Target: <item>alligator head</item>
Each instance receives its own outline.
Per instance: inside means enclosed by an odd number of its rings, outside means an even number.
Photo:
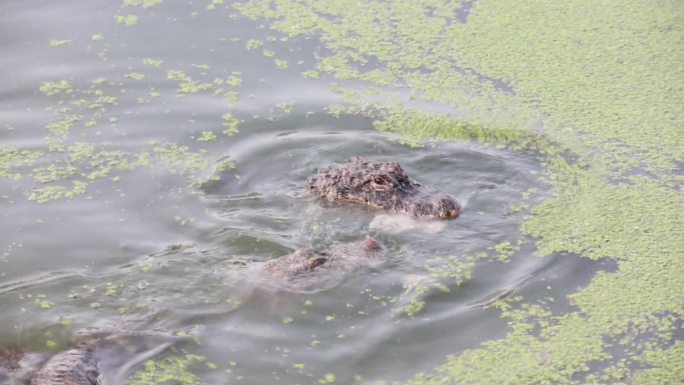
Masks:
[[[307,180],[308,186],[312,193],[329,201],[347,201],[360,203],[393,212],[404,213],[416,218],[434,218],[445,219],[457,217],[461,211],[459,203],[452,197],[444,193],[421,185],[411,179],[397,162],[379,162],[365,160],[359,157],[351,157],[338,166],[332,166],[322,170],[316,175]]]

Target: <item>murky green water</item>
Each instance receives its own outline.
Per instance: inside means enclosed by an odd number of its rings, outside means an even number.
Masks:
[[[68,2],[19,1],[0,4],[0,102],[0,206],[0,345],[52,352],[73,344],[75,334],[83,330],[142,333],[142,339],[176,335],[192,337],[150,357],[190,373],[184,383],[369,383],[406,379],[440,365],[446,357],[506,336],[509,324],[491,304],[498,299],[521,295],[528,302],[543,301],[555,315],[574,309],[565,297],[588,284],[597,271],[614,271],[614,264],[560,252],[540,259],[532,241],[520,233],[531,206],[553,195],[537,153],[469,142],[426,142],[420,147],[403,145],[399,137],[373,130],[373,115],[338,113],[332,106],[343,99],[332,76],[313,71],[317,56],[327,52],[316,38],[291,38],[242,17],[222,2]],[[321,204],[307,194],[304,180],[319,169],[354,155],[376,160],[396,160],[417,180],[455,196],[464,204],[463,215],[452,221],[418,221],[354,206]],[[332,243],[351,241],[371,235],[381,241],[389,251],[386,263],[322,280],[318,288],[304,294],[276,288],[258,266],[301,247],[324,249]],[[145,361],[138,356],[122,358],[128,364],[121,373],[121,357],[102,364],[109,382],[133,381]],[[455,112],[445,105],[411,102],[407,104],[429,111]],[[345,87],[362,90],[366,83],[344,82]],[[466,21],[472,1],[458,18]]]

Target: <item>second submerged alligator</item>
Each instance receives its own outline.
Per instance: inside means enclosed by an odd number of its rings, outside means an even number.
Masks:
[[[278,288],[293,291],[318,291],[327,289],[339,282],[345,273],[354,271],[365,266],[371,266],[381,263],[385,258],[385,250],[381,243],[372,237],[368,237],[360,241],[345,243],[335,243],[324,251],[317,251],[307,248],[299,249],[287,255],[266,262],[264,267],[265,273],[269,280],[275,280]]]
[[[313,194],[331,201],[348,201],[361,203],[389,211],[408,214],[415,218],[434,218],[445,219],[457,217],[461,211],[461,206],[455,199],[448,195],[439,191],[425,187],[410,178],[397,162],[385,162],[369,161],[355,156],[344,161],[341,165],[328,167],[307,180],[308,187]]]

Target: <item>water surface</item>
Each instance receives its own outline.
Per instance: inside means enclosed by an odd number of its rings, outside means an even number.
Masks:
[[[403,145],[398,138],[373,131],[373,117],[329,113],[329,106],[342,98],[329,90],[333,79],[302,77],[322,49],[316,39],[288,39],[263,27],[259,22],[239,18],[227,7],[207,11],[207,3],[171,2],[147,9],[104,1],[68,2],[21,1],[0,5],[2,43],[0,124],[2,147],[42,151],[31,163],[16,168],[23,178],[0,180],[2,211],[0,225],[0,345],[33,350],[57,350],[73,344],[73,335],[83,329],[190,335],[198,342],[183,345],[184,350],[207,358],[189,369],[205,383],[310,383],[332,374],[339,383],[405,379],[437,365],[445,357],[507,334],[507,325],[491,302],[520,292],[531,298],[562,297],[587,283],[602,264],[560,255],[540,259],[519,232],[526,210],[514,206],[550,195],[537,155],[466,142],[424,144],[419,148]],[[463,215],[452,221],[418,221],[357,206],[323,204],[307,194],[304,180],[318,170],[354,155],[382,161],[397,160],[414,179],[452,195],[464,204]],[[351,241],[368,236],[377,237],[389,250],[386,263],[353,272],[307,294],[269,288],[256,265],[306,246],[323,249],[333,243]],[[30,195],[47,186],[65,186],[61,196]],[[42,85],[63,80],[70,85],[52,94]],[[185,355],[169,348],[154,358]],[[125,25],[129,13],[140,16],[135,25]],[[133,364],[123,378],[134,376],[141,364]],[[511,252],[494,248],[508,242]],[[568,310],[569,304],[560,302],[557,311]],[[118,378],[110,367],[108,378]],[[237,132],[228,128],[239,121]],[[88,147],[84,159],[77,154]]]

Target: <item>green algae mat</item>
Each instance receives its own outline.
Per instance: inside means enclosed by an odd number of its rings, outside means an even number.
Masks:
[[[568,296],[575,310],[557,315],[543,302],[533,303],[517,297],[497,303],[510,326],[506,337],[447,358],[434,371],[416,374],[409,384],[464,384],[601,383],[672,384],[684,382],[684,347],[682,325],[684,310],[684,213],[684,111],[684,3],[677,1],[396,1],[329,1],[252,1],[236,6],[245,16],[269,20],[273,28],[291,36],[312,35],[319,37],[330,51],[318,60],[317,71],[333,73],[338,79],[365,80],[379,87],[410,87],[412,99],[442,103],[459,111],[453,118],[400,107],[360,106],[380,109],[386,118],[375,124],[382,130],[400,132],[409,142],[431,137],[446,140],[470,139],[543,153],[554,195],[533,208],[523,227],[526,234],[537,239],[537,254],[574,253],[590,259],[610,258],[618,262],[617,272],[599,273],[588,286]],[[362,100],[362,90],[347,99]]]

